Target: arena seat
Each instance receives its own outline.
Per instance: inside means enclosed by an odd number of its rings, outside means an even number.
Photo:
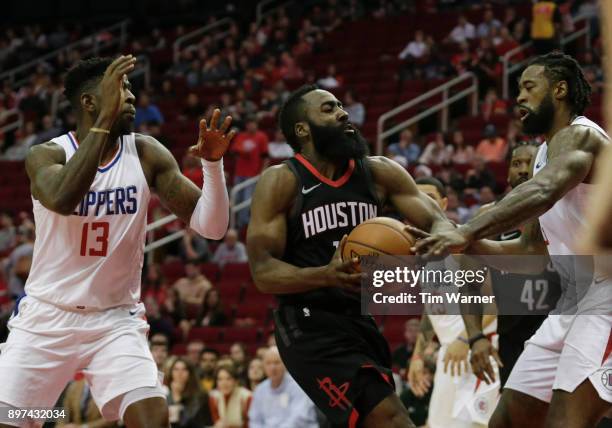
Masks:
[[[222,339],[223,327],[193,327],[189,332],[187,338],[187,342],[196,340],[200,340],[207,344],[210,342],[217,342]]]

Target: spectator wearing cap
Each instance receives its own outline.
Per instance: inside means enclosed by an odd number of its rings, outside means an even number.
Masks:
[[[476,149],[476,154],[487,162],[502,162],[505,158],[507,150],[507,144],[504,138],[498,136],[496,127],[492,124],[486,124],[483,134],[484,138],[479,143]]]
[[[293,379],[287,372],[276,347],[270,347],[264,357],[264,370],[268,379],[259,384],[254,392],[249,414],[249,428],[319,428],[315,406]]]

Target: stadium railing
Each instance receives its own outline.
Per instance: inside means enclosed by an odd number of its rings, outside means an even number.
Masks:
[[[379,156],[384,154],[384,142],[387,137],[391,136],[416,123],[426,117],[437,112],[441,112],[440,119],[440,131],[445,132],[448,130],[449,120],[449,106],[455,102],[468,97],[470,98],[471,108],[471,115],[476,116],[478,107],[478,81],[475,75],[471,72],[467,72],[417,97],[410,100],[383,114],[378,118],[377,125],[377,131],[376,152]],[[413,115],[388,129],[385,129],[385,123],[401,114],[407,110],[429,100],[434,97],[438,96],[441,92],[442,100],[425,110]],[[471,81],[471,85],[452,95],[451,94],[451,89],[467,81]]]
[[[0,123],[2,123],[6,117],[13,117],[14,119],[13,121],[9,122],[0,128],[0,135],[21,128],[23,124],[23,115],[21,111],[16,108],[6,110],[0,113]]]
[[[501,61],[503,66],[502,83],[502,95],[504,99],[509,99],[510,78],[513,74],[525,66],[533,57],[528,55],[522,60],[515,62],[512,61],[513,58],[522,53],[526,53],[533,45],[531,40],[509,51],[501,57]],[[590,16],[580,15],[574,18],[574,25],[584,21],[584,26],[561,38],[560,44],[562,48],[577,39],[584,36],[585,45],[585,49],[589,49],[591,45],[591,31]]]
[[[256,11],[256,22],[259,27],[264,18],[272,14],[278,10],[290,4],[295,2],[292,0],[263,0],[257,4]]]
[[[181,50],[186,49],[195,49],[197,43],[193,43],[184,47],[185,44],[208,33],[213,33],[214,39],[220,39],[225,38],[229,33],[230,27],[236,22],[231,18],[227,17],[220,20],[197,29],[186,34],[176,39],[173,45],[173,58],[175,63],[179,62]]]
[[[0,81],[8,80],[13,87],[21,86],[28,80],[38,66],[48,61],[51,61],[57,58],[63,53],[73,50],[79,50],[81,56],[98,55],[102,50],[113,46],[118,45],[120,50],[124,46],[127,40],[127,30],[130,20],[124,20],[113,25],[106,27],[75,42],[69,44],[26,63],[0,74]],[[113,37],[108,37],[109,33]]]

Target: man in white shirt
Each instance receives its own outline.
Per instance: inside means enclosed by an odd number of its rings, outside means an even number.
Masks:
[[[466,17],[463,15],[458,16],[458,22],[451,32],[447,38],[447,41],[458,43],[466,42],[475,38],[476,33],[474,25],[467,21]]]
[[[247,256],[244,244],[238,241],[238,232],[234,229],[229,229],[224,239],[224,242],[220,244],[214,254],[212,261],[222,267],[223,266],[228,263],[247,263]]]
[[[428,52],[428,47],[425,41],[424,34],[420,29],[415,32],[415,39],[407,44],[405,48],[402,50],[398,56],[399,59],[404,60],[419,59],[425,56]]]
[[[267,379],[256,387],[253,396],[249,411],[249,427],[254,428],[319,428],[314,404],[286,371],[277,348],[272,346],[266,352],[264,358],[264,369]]]

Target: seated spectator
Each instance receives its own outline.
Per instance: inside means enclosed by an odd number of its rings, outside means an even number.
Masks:
[[[207,239],[206,239],[188,227],[187,227],[183,236],[180,249],[181,257],[185,260],[190,260],[200,262],[204,262],[208,261],[211,255]]]
[[[200,271],[196,263],[192,261],[185,262],[185,277],[181,278],[174,284],[173,288],[178,291],[180,300],[185,304],[202,305],[206,292],[212,288],[212,284],[210,282]]]
[[[457,224],[462,224],[468,221],[472,216],[473,212],[462,204],[457,193],[453,190],[452,190],[447,193],[448,203],[446,212],[445,213],[449,219]]]
[[[475,38],[475,29],[474,25],[467,21],[466,15],[459,15],[457,24],[445,40],[456,43],[461,43],[468,42]]]
[[[231,113],[234,119],[236,116],[240,119],[237,121],[233,120],[232,125],[241,128],[245,126],[245,119],[254,115],[257,113],[257,106],[252,100],[248,99],[245,90],[242,88],[238,88],[235,93],[235,99]]]
[[[200,385],[202,390],[207,393],[211,391],[214,387],[215,381],[215,373],[217,368],[217,364],[219,357],[219,353],[215,349],[209,348],[204,348],[201,355],[199,367],[200,369]]]
[[[174,326],[171,318],[164,316],[160,313],[160,307],[155,298],[151,296],[146,296],[143,300],[146,310],[147,321],[150,327],[149,333],[153,335],[160,333],[170,338],[174,333]],[[176,315],[180,319],[180,313]],[[173,311],[176,308],[172,307]],[[169,302],[171,299],[167,299]]]
[[[166,364],[168,359],[169,353],[169,346],[168,339],[165,335],[157,333],[157,334],[152,335],[149,341],[150,350],[157,367],[158,371],[165,373],[166,369]]]
[[[416,162],[418,160],[421,150],[420,146],[415,142],[413,140],[413,134],[410,129],[406,129],[401,132],[399,142],[388,145],[387,151],[390,158],[397,161],[405,167]]]
[[[482,104],[481,109],[483,117],[486,121],[490,120],[491,116],[502,115],[507,115],[508,106],[506,101],[499,98],[496,89],[492,88],[487,91],[484,101]]]
[[[485,38],[489,37],[492,28],[501,28],[501,22],[494,17],[494,13],[491,7],[489,5],[485,10],[483,20],[477,27],[477,36],[480,38]]]
[[[238,376],[233,366],[229,365],[219,365],[215,376],[216,380],[216,387],[210,393],[210,408],[214,425],[218,427],[248,428],[248,412],[251,401],[252,393],[247,389],[238,384]]]
[[[53,118],[49,115],[45,115],[42,119],[42,126],[37,135],[36,140],[31,144],[34,145],[41,144],[49,141],[53,138],[60,136],[63,130],[54,122]]]
[[[364,124],[365,120],[365,109],[364,105],[355,98],[355,95],[352,90],[347,90],[344,97],[344,102],[343,109],[347,112],[349,116],[348,120],[352,123],[360,127]]]
[[[200,389],[198,379],[193,366],[187,361],[179,356],[173,363],[170,368],[167,381],[169,389],[167,396],[167,400],[169,416],[169,420],[171,428],[185,428],[211,426],[213,425],[208,395]]]
[[[241,242],[238,241],[238,232],[234,229],[229,229],[222,243],[217,248],[213,257],[212,262],[217,264],[221,267],[228,263],[246,263],[248,260],[245,245]]]
[[[195,370],[196,374],[198,374],[201,355],[206,345],[200,340],[192,340],[187,344],[185,358]]]
[[[398,54],[398,58],[405,62],[400,73],[402,80],[413,77],[419,77],[421,73],[421,67],[416,67],[417,64],[422,64],[430,52],[430,41],[426,40],[423,31],[417,30],[415,33],[415,38],[407,44],[403,50]]]
[[[150,96],[148,92],[144,91],[139,94],[136,110],[136,114],[134,122],[134,126],[137,128],[143,123],[152,122],[156,122],[162,124],[164,121],[163,115],[157,106],[151,102]]]
[[[247,378],[247,371],[246,350],[245,345],[239,342],[233,343],[230,348],[230,357],[233,363],[237,375],[239,379],[244,380]]]
[[[192,92],[187,95],[186,105],[183,109],[180,118],[184,120],[197,121],[201,116],[202,118],[203,108],[200,103],[199,98],[197,94]]]
[[[8,281],[9,294],[15,299],[23,295],[25,283],[29,275],[31,266],[34,246],[35,233],[33,225],[26,226],[22,225],[17,230],[17,247],[11,253],[6,261],[5,270]]]
[[[264,367],[263,362],[260,358],[256,357],[250,360],[248,365],[247,376],[247,381],[246,386],[250,391],[254,391],[259,384],[267,378],[264,372]]]
[[[332,89],[343,86],[343,78],[337,73],[335,64],[330,64],[327,68],[326,75],[316,81],[318,85],[325,89]]]
[[[268,152],[270,159],[274,160],[291,158],[294,154],[294,152],[290,145],[287,143],[281,130],[277,129],[275,133],[275,139],[268,144]]]
[[[220,326],[225,325],[227,321],[226,318],[221,301],[218,290],[212,287],[206,294],[202,307],[196,319],[196,326]]]
[[[158,263],[152,263],[146,266],[145,274],[142,281],[142,298],[151,297],[156,300],[159,306],[163,306],[168,296],[167,284],[160,267]]]
[[[0,212],[0,252],[5,251],[11,248],[15,245],[16,239],[16,228],[13,221],[12,217],[8,213],[4,212]]]
[[[486,124],[483,134],[484,139],[479,142],[476,149],[476,154],[487,162],[502,162],[505,158],[507,150],[507,143],[504,138],[498,136],[495,125],[491,124]]]
[[[260,384],[254,391],[251,406],[249,410],[249,428],[274,428],[283,426],[295,428],[319,428],[316,409],[313,403],[299,386],[287,372],[276,347],[272,347],[266,353],[264,359],[264,368],[267,379]]]
[[[466,145],[464,139],[462,131],[457,130],[452,133],[452,143],[454,147],[452,158],[452,162],[456,164],[471,164],[473,161],[475,156],[473,147],[470,145]]]
[[[403,336],[405,342],[393,352],[392,359],[394,368],[399,370],[401,377],[405,379],[406,369],[411,358],[420,328],[420,322],[418,318],[411,318],[405,322],[404,338]]]
[[[503,27],[499,30],[499,42],[495,44],[495,50],[498,56],[502,57],[508,52],[518,47],[519,43],[515,40],[512,34],[507,28]],[[512,56],[512,61],[518,61],[523,59],[523,54]]]
[[[83,378],[70,383],[66,389],[61,406],[66,410],[67,418],[59,419],[55,426],[58,427],[86,427],[113,428],[118,427],[118,423],[106,421],[102,416],[95,402],[92,398],[90,386]]]
[[[485,160],[477,156],[474,161],[474,168],[468,171],[466,175],[466,187],[474,189],[479,189],[484,186],[488,186],[495,189],[496,183],[495,178],[493,174],[487,166]]]
[[[445,144],[444,135],[438,131],[435,135],[435,139],[427,144],[418,162],[428,165],[445,165],[450,163],[453,155],[453,146]]]
[[[35,128],[35,125],[33,121],[27,121],[19,134],[15,143],[0,155],[0,160],[21,161],[25,160],[27,153],[31,146],[35,144],[38,140]]]
[[[281,63],[279,71],[281,78],[287,80],[291,80],[302,79],[304,74],[301,68],[293,57],[288,52],[284,52],[281,54],[280,61]]]

